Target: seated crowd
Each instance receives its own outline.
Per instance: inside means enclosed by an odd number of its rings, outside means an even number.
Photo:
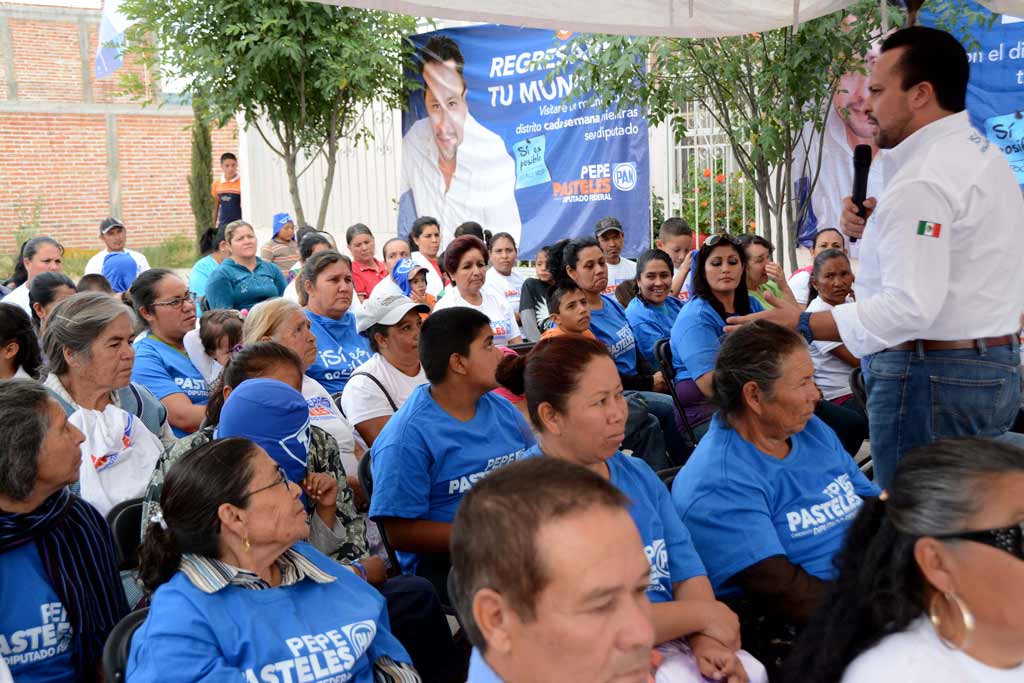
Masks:
[[[813,264],[787,282],[764,237],[714,234],[699,244],[683,219],[670,218],[636,263],[623,257],[623,228],[613,216],[598,221],[593,236],[559,241],[538,253],[536,279],[521,276],[515,238],[466,222],[442,249],[438,220],[421,216],[406,239],[387,240],[378,259],[372,229],[356,223],[344,235],[351,258],[335,248],[334,238],[277,214],[271,241],[259,248],[252,225],[235,220],[203,236],[204,254],[186,280],[125,248],[127,228],[113,217],[100,224],[103,249],[79,284],[62,273],[62,246],[39,236],[24,243],[15,285],[0,309],[0,681],[97,680],[111,675],[103,649],[120,620],[140,609],[120,671],[128,681],[285,680],[382,682],[721,681],[1020,680],[1023,675],[1024,451],[983,438],[942,441],[906,456],[889,491],[881,492],[854,459],[867,437],[867,419],[849,380],[859,362],[842,344],[814,342],[772,323],[756,322],[725,335],[725,320],[787,301],[824,311],[852,297],[853,272],[840,234],[824,229],[815,239]],[[142,510],[128,548],[106,520],[128,503]]]

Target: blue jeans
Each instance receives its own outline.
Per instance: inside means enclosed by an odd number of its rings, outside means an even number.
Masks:
[[[1009,430],[1017,414],[1021,397],[1021,373],[1019,343],[1016,339],[1012,345],[926,352],[920,350],[883,352],[875,354],[867,361],[868,371],[865,375],[871,448],[876,482],[884,488],[891,484],[898,463],[905,453],[944,437],[972,435],[995,437]]]

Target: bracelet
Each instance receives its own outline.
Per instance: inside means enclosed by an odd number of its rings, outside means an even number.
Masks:
[[[813,332],[810,326],[810,320],[812,313],[806,311],[800,314],[796,330],[804,337],[808,344],[812,343],[814,340]]]

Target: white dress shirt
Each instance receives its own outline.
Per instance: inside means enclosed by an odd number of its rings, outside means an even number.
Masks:
[[[887,186],[865,228],[859,270],[855,286],[856,302],[838,306],[832,311],[843,342],[854,356],[861,357],[912,340],[964,340],[1011,334],[1019,330],[1024,297],[1024,269],[1019,267],[1024,203],[1017,181],[999,147],[972,128],[964,111],[926,125],[889,151],[885,159]]]
[[[521,219],[515,197],[516,176],[514,160],[509,154],[501,137],[487,129],[467,113],[462,144],[458,146],[456,170],[446,191],[444,177],[438,165],[439,157],[430,119],[418,120],[403,137],[400,196],[411,190],[417,216],[429,215],[439,220],[443,247],[454,239],[454,231],[462,222],[475,221],[494,234],[507,231],[519,244],[522,230]]]
[[[14,305],[19,307],[27,313],[31,317],[31,308],[29,298],[29,288],[28,281],[13,290],[2,299],[2,303]]]
[[[104,261],[107,255],[111,253],[107,249],[103,249],[88,260],[83,274],[102,274]],[[130,249],[124,249],[123,251],[131,256],[138,266],[138,273],[141,273],[151,268],[144,254]]]

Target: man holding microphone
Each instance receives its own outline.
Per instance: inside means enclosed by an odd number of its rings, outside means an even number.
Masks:
[[[796,328],[809,341],[839,340],[856,356],[863,358],[875,479],[883,487],[891,482],[897,463],[905,452],[945,436],[970,435],[996,436],[1007,432],[1019,409],[1021,391],[1019,336],[1024,298],[1024,268],[1020,267],[1019,245],[1024,234],[1024,199],[1002,151],[971,127],[964,107],[970,66],[963,46],[949,33],[925,27],[909,27],[893,33],[882,45],[882,54],[871,72],[866,113],[876,127],[875,140],[879,148],[891,150],[884,158],[886,187],[880,198],[865,199],[863,218],[850,197],[845,198],[841,226],[848,237],[862,239],[860,268],[855,286],[856,301],[825,312],[805,313],[770,296],[776,310],[727,320],[731,327],[759,318]]]

